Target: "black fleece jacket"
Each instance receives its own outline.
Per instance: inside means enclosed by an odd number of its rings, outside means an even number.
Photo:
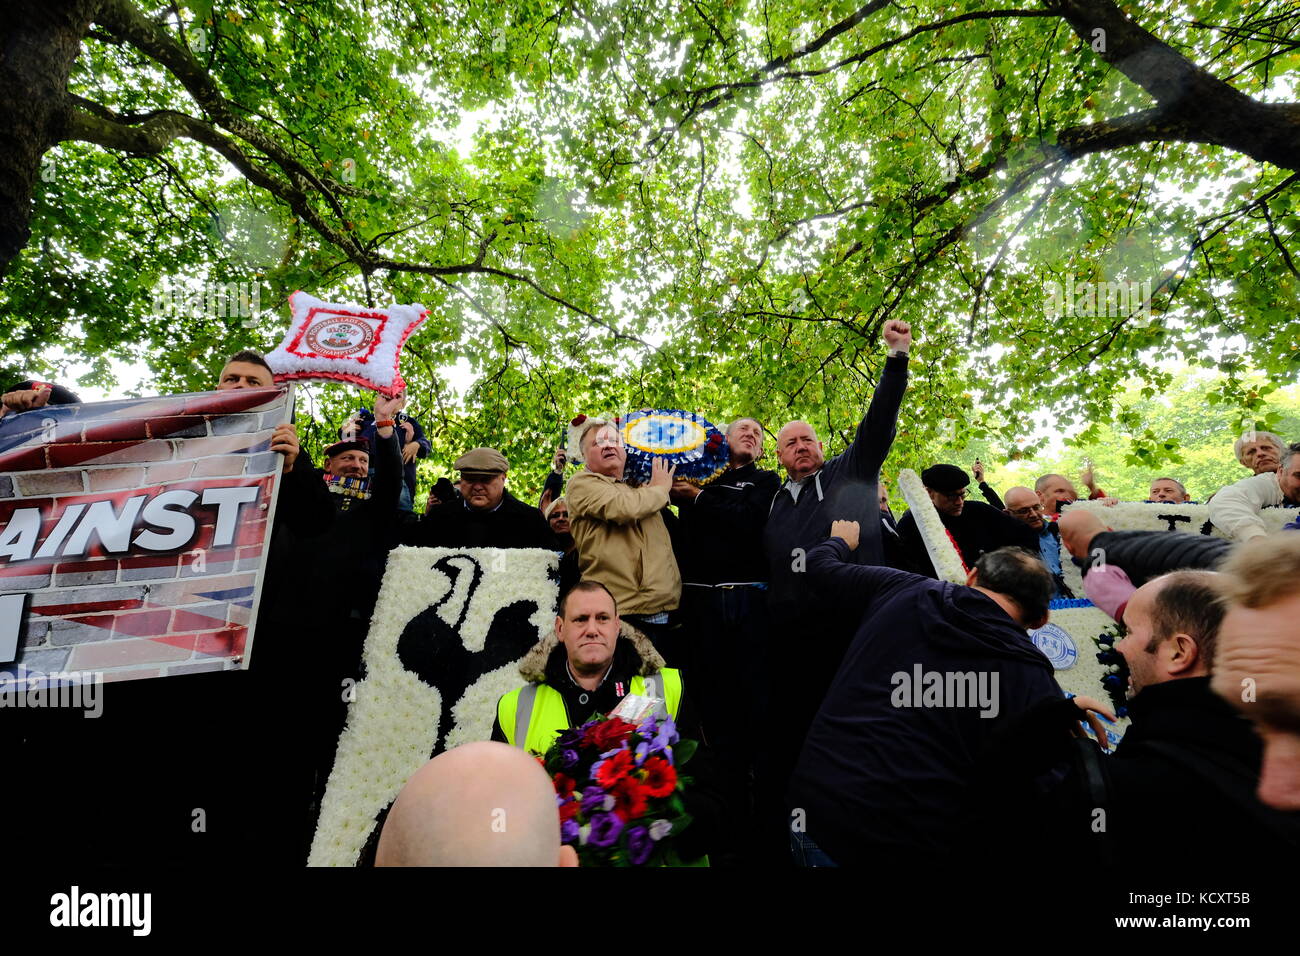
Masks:
[[[999,727],[1048,694],[1060,696],[1051,665],[1020,627],[995,601],[980,591],[888,568],[855,566],[847,561],[851,553],[843,540],[832,538],[808,552],[808,576],[824,600],[835,600],[856,616],[860,624],[809,733],[790,785],[789,807],[804,809],[807,835],[840,865],[880,864],[883,854],[897,852],[910,859],[941,858],[963,839],[978,759]],[[948,675],[971,675],[959,702],[954,695],[937,701],[923,697],[923,687],[936,672],[947,688]]]

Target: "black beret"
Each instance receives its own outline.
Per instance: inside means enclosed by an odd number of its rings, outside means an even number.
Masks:
[[[364,440],[356,440],[352,441],[343,441],[333,444],[324,450],[325,457],[330,458],[348,451],[360,451],[370,455],[370,450],[369,443]]]
[[[924,470],[921,474],[922,482],[926,487],[943,493],[951,494],[970,485],[970,477],[965,471],[955,465],[945,464],[936,464]]]

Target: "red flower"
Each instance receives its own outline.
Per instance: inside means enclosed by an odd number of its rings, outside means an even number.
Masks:
[[[660,798],[669,796],[676,787],[677,775],[675,768],[663,758],[656,756],[652,756],[646,759],[642,769],[644,776],[644,791],[649,797]]]
[[[627,776],[617,782],[611,792],[615,799],[614,813],[621,817],[625,822],[637,819],[645,813],[647,797],[646,789],[635,777]]]
[[[584,734],[583,743],[594,747],[602,753],[614,748],[635,730],[635,725],[624,721],[620,718],[611,718],[589,728]]]
[[[567,820],[577,815],[580,809],[580,802],[576,799],[570,799],[559,805],[559,817],[561,821]]]
[[[573,794],[576,789],[576,783],[574,780],[563,773],[557,773],[554,778],[554,784],[557,794],[563,797],[567,797]]]
[[[607,790],[611,789],[616,782],[626,777],[634,767],[633,757],[630,751],[622,750],[602,762],[595,776],[598,784]]]
[[[587,419],[587,415],[583,414],[580,414],[571,420],[571,425],[575,427],[582,425]]]

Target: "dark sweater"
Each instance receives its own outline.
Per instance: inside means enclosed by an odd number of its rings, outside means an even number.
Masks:
[[[779,684],[783,703],[782,721],[770,748],[770,777],[775,795],[781,791],[798,756],[804,738],[847,647],[857,621],[843,620],[832,605],[813,599],[805,571],[806,553],[826,539],[833,519],[856,520],[860,526],[861,543],[849,560],[855,564],[878,565],[885,563],[878,497],[878,475],[894,439],[898,414],[907,384],[907,356],[888,357],[868,410],[859,425],[853,442],[843,453],[826,461],[818,472],[806,479],[797,498],[783,485],[773,500],[764,532],[764,549],[769,565],[767,605],[771,621],[771,655],[783,655],[785,641],[795,641],[804,668],[800,681],[790,687],[776,671],[770,677]]]
[[[962,839],[978,758],[1000,726],[1048,694],[1060,695],[1050,663],[1034,646],[1023,629],[992,599],[977,590],[886,568],[861,567],[846,563],[850,553],[845,542],[833,538],[808,552],[808,576],[825,598],[834,597],[859,620],[857,631],[808,735],[790,786],[789,805],[806,810],[806,834],[840,865],[879,865],[882,859],[941,857]],[[938,706],[922,697],[922,686],[914,686],[918,667],[921,675],[966,673],[983,680],[989,707],[966,698],[966,706]]]
[[[883,559],[878,500],[878,476],[894,439],[897,419],[907,384],[907,356],[888,357],[869,408],[859,425],[853,442],[844,452],[826,461],[817,473],[805,480],[797,501],[788,488],[781,486],[772,503],[764,532],[764,547],[769,565],[769,605],[777,617],[797,618],[807,609],[806,586],[798,551],[805,552],[826,539],[832,519],[858,520],[862,541],[850,560],[853,564],[880,565]],[[843,649],[843,642],[832,653],[837,657]]]

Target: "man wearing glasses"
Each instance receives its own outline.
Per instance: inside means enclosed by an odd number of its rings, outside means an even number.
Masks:
[[[983,502],[967,500],[970,477],[963,469],[951,464],[936,464],[924,470],[921,475],[922,481],[945,527],[952,537],[967,567],[973,567],[982,554],[1009,545],[1018,546],[1037,554],[1039,550],[1038,535],[1025,524]],[[914,515],[909,511],[898,523],[899,533],[908,548],[914,562],[931,578],[935,574]]]
[[[1063,580],[1060,553],[1061,549],[1060,534],[1056,522],[1046,519],[1044,507],[1037,494],[1029,488],[1018,486],[1007,490],[1005,497],[1005,512],[1024,524],[1037,535],[1039,554],[1056,581],[1056,592],[1053,598],[1073,598],[1074,596]]]

